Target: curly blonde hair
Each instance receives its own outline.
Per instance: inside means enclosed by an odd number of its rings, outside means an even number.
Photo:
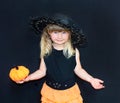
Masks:
[[[41,58],[47,56],[45,55],[50,55],[50,54],[52,51],[52,41],[51,41],[49,33],[53,31],[66,31],[70,33],[71,34],[70,31],[68,29],[60,27],[61,26],[55,25],[50,24],[46,26],[43,30],[40,43],[40,47],[41,51],[40,56]],[[75,50],[72,45],[71,40],[71,35],[69,37],[69,40],[66,42],[64,47],[66,48],[63,49],[63,53],[66,58],[69,58],[75,54]]]

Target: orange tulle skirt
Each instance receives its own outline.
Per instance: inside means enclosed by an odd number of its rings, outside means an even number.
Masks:
[[[41,103],[83,103],[83,101],[82,97],[80,93],[80,90],[77,84],[76,84],[72,87],[68,89],[64,90],[59,90],[53,89],[50,87],[45,83],[44,82],[41,92]]]

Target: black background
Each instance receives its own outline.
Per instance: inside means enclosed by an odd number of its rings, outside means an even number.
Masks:
[[[39,68],[39,36],[36,36],[34,32],[29,28],[29,18],[32,16],[40,16],[44,14],[58,13],[63,13],[68,15],[72,17],[75,21],[79,23],[83,31],[86,35],[88,39],[88,46],[85,48],[81,48],[81,61],[83,66],[87,71],[89,73],[96,77],[103,79],[105,83],[106,88],[102,90],[95,90],[86,82],[84,82],[79,79],[78,82],[81,89],[82,94],[85,103],[120,103],[120,84],[119,80],[120,76],[119,74],[120,70],[120,45],[119,47],[120,41],[120,0],[22,0],[24,1],[18,0],[4,0],[0,2],[0,83],[0,100],[4,102],[1,103],[40,103],[40,91],[43,81],[44,83],[44,78],[40,80],[18,85],[11,81],[8,76],[10,70],[13,66],[20,65],[24,65],[30,69],[31,73]]]

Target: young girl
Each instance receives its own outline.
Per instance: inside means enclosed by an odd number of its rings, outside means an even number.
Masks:
[[[80,33],[80,30],[73,21],[72,19],[64,15],[59,14],[51,17],[41,17],[33,18],[32,21],[32,25],[34,29],[37,33],[41,34],[40,49],[41,49],[40,58],[41,58],[40,65],[39,69],[30,75],[22,81],[18,81],[17,83],[22,83],[27,82],[32,80],[36,80],[46,76],[46,80],[41,90],[41,102],[44,103],[83,103],[83,100],[81,95],[80,94],[80,90],[75,80],[75,75],[88,82],[92,85],[92,87],[96,89],[100,89],[104,88],[103,83],[103,81],[99,79],[93,77],[84,70],[81,65],[80,60],[80,53],[77,47],[79,47],[83,45],[85,41],[86,40],[84,35]]]

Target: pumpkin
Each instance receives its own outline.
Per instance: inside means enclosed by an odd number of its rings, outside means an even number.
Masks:
[[[18,66],[11,68],[11,69],[9,73],[9,75],[10,79],[16,82],[16,81],[20,81],[26,78],[29,74],[29,69],[24,66]]]

